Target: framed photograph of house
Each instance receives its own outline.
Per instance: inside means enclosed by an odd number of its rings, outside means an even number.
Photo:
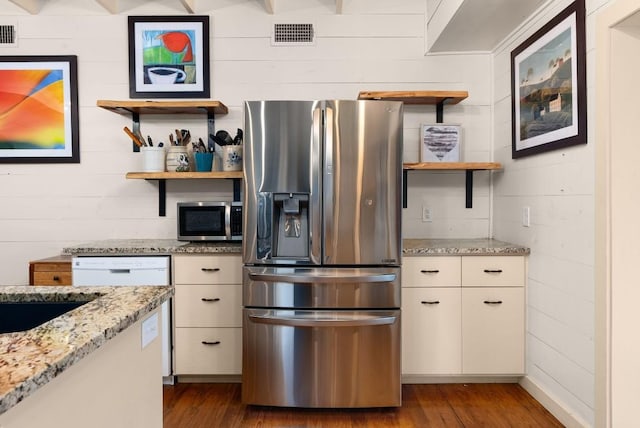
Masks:
[[[79,163],[77,56],[0,56],[0,163]]]
[[[129,49],[129,77],[131,98],[210,98],[209,37],[209,16],[128,16]]]
[[[460,156],[461,132],[461,126],[438,123],[434,124],[424,124],[421,126],[420,153],[420,162],[460,162]]]
[[[517,158],[579,144],[586,144],[586,80],[585,35],[585,11],[584,0],[576,0],[514,50],[511,54],[512,122],[512,158]]]

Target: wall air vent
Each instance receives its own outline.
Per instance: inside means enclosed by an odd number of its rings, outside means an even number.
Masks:
[[[313,24],[274,24],[274,28],[272,41],[272,45],[277,46],[308,46],[314,44],[314,31]]]
[[[17,33],[15,25],[7,24],[0,24],[0,47],[17,47]]]

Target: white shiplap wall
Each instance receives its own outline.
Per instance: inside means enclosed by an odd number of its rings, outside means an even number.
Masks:
[[[569,424],[577,422],[591,427],[594,422],[594,142],[594,110],[596,105],[594,93],[594,17],[607,0],[586,1],[588,124],[588,144],[562,149],[516,160],[511,160],[510,52],[571,2],[567,0],[554,0],[546,3],[539,11],[512,34],[494,53],[494,104],[495,160],[504,164],[504,173],[495,176],[493,189],[494,203],[493,228],[495,238],[530,246],[527,306],[527,382],[533,390],[540,389],[575,419],[562,421]],[[523,227],[521,221],[523,207],[530,207],[530,227]]]
[[[131,145],[121,128],[132,125],[130,119],[95,107],[97,99],[128,99],[127,15],[167,15],[186,14],[179,1],[120,1],[120,15],[109,15],[97,2],[81,0],[44,1],[40,14],[30,15],[8,1],[0,1],[0,17],[18,23],[18,48],[0,48],[0,55],[78,55],[79,78],[81,164],[0,164],[0,261],[0,284],[26,284],[28,261],[57,254],[63,247],[100,239],[127,238],[173,238],[175,234],[175,203],[180,200],[231,198],[231,182],[168,181],[167,217],[157,217],[157,183],[124,179],[125,173],[141,169],[139,155],[131,152]],[[461,104],[445,109],[445,121],[463,125],[463,160],[491,161],[491,58],[487,55],[454,55],[424,56],[425,0],[350,0],[344,3],[343,14],[335,15],[335,1],[313,0],[277,0],[276,15],[266,14],[261,0],[230,1],[198,2],[197,14],[211,15],[212,98],[224,102],[231,111],[216,121],[217,128],[233,132],[242,125],[242,101],[249,99],[307,99],[330,98],[355,99],[360,90],[468,90],[471,96]],[[490,232],[489,173],[476,173],[473,210],[464,209],[464,174],[415,172],[409,175],[409,208],[403,211],[405,237],[487,237]],[[314,47],[271,47],[271,30],[274,23],[313,22],[317,36]],[[142,117],[142,132],[164,140],[171,129],[188,127],[196,137],[205,134],[205,117]],[[405,161],[418,161],[418,138],[420,123],[435,122],[434,106],[410,107],[405,114]],[[421,222],[421,208],[424,203],[433,210],[433,223]]]

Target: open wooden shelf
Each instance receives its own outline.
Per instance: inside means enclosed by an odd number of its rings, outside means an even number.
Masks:
[[[492,162],[424,162],[420,163],[403,163],[403,169],[408,170],[475,170],[497,170],[502,169],[502,165],[500,163]]]
[[[234,179],[239,179],[243,178],[243,171],[216,171],[214,172],[130,172],[126,174],[126,179],[144,179],[148,180],[159,179]]]
[[[228,109],[224,104],[219,101],[144,101],[146,100],[133,101],[97,100],[97,106],[117,113],[124,114],[200,114],[204,113],[215,114],[228,114]]]
[[[358,100],[378,100],[401,101],[407,104],[440,105],[445,104],[450,105],[457,104],[468,97],[468,91],[445,91],[436,90],[432,91],[363,91],[359,93]]]

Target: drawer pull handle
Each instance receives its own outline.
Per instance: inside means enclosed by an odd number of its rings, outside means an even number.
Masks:
[[[484,269],[484,272],[487,273],[502,273],[502,270],[500,269]]]
[[[434,301],[421,301],[421,304],[433,305],[438,304],[441,302],[436,300]]]
[[[60,281],[60,277],[56,275],[54,276],[53,277],[53,281]]]
[[[421,270],[421,273],[428,274],[434,274],[439,273],[439,270],[435,269],[436,270]]]
[[[214,342],[206,341],[205,341],[200,342],[204,345],[217,345],[221,343],[220,341],[212,341]]]
[[[204,272],[216,272],[220,271],[220,268],[202,268],[200,269]]]
[[[489,300],[485,300],[484,303],[490,305],[498,305],[504,303],[500,300],[493,301]]]
[[[206,302],[215,302],[220,301],[220,298],[201,298],[201,301]]]

